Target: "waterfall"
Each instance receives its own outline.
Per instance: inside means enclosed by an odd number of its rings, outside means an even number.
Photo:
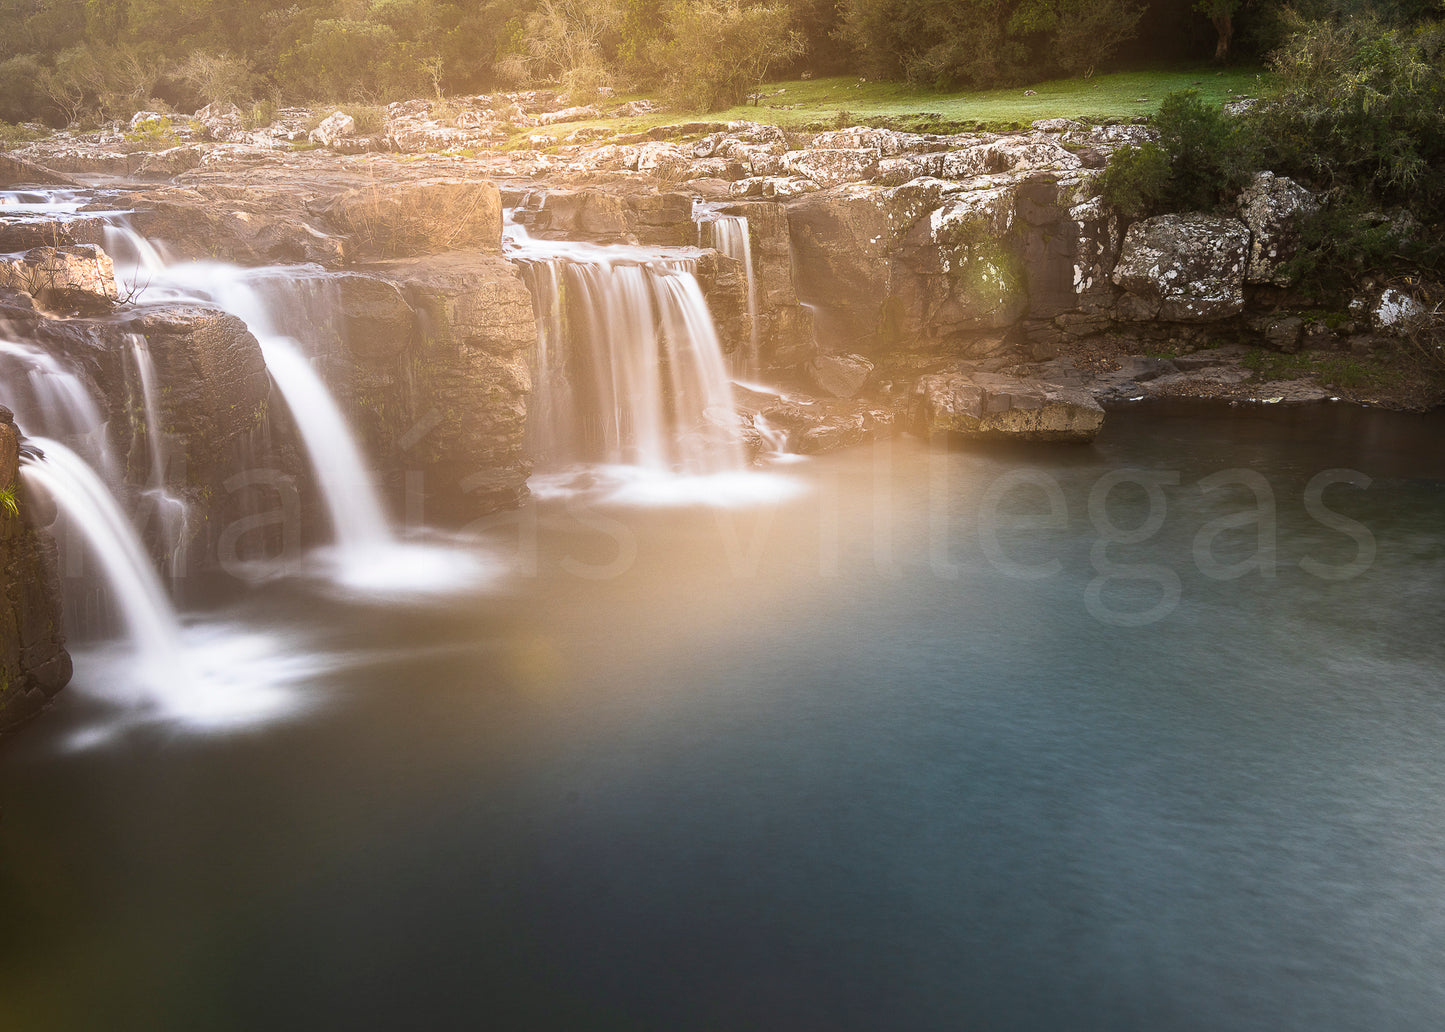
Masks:
[[[189,511],[186,502],[168,491],[166,452],[156,388],[156,372],[147,340],[143,335],[131,334],[128,338],[131,355],[141,387],[144,409],[149,468],[146,487],[141,494],[158,520],[162,546],[173,582],[185,574],[189,535]]]
[[[119,484],[119,465],[108,442],[106,422],[89,389],[77,374],[64,366],[59,359],[29,344],[0,340],[0,403],[11,409],[19,426],[28,433],[41,434],[66,441],[87,455],[110,482]]]
[[[709,311],[693,271],[694,260],[635,249],[530,241],[519,227],[511,227],[510,241],[533,298],[540,336],[529,437],[540,458],[558,462],[598,462],[693,474],[709,474],[744,468],[745,462],[726,364]]]
[[[759,330],[757,292],[748,221],[745,216],[720,215],[699,223],[700,236],[704,238],[706,244],[724,255],[742,263],[746,279],[746,300],[750,331],[749,349],[745,355],[734,355],[733,368],[738,378],[757,379],[759,372]]]
[[[116,279],[123,293],[139,293],[152,281],[163,276],[166,263],[158,248],[133,228],[125,215],[115,215],[108,218],[102,232],[103,248],[112,259]]]
[[[179,653],[179,622],[141,541],[102,480],[79,455],[55,440],[31,437],[30,442],[42,450],[43,458],[25,460],[20,474],[30,484],[47,494],[83,535],[102,566],[118,602],[119,609],[142,660],[158,669],[175,662]]]
[[[193,263],[164,268],[164,284],[186,295],[208,300],[243,320],[259,343],[268,371],[292,413],[323,499],[339,551],[362,562],[369,550],[393,544],[395,539],[378,494],[353,433],[336,402],[308,359],[299,342],[280,325],[282,304],[275,294],[298,291],[296,270],[251,270],[219,263]],[[325,313],[306,312],[291,321],[296,326],[329,321]]]

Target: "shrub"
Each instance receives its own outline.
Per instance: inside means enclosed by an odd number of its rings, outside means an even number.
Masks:
[[[1171,93],[1165,98],[1155,119],[1162,149],[1169,157],[1171,175],[1165,202],[1175,210],[1208,210],[1218,205],[1241,188],[1259,166],[1252,135],[1248,126],[1219,107],[1203,101],[1194,90]]]
[[[189,55],[174,73],[176,78],[188,86],[202,105],[223,104],[246,105],[253,97],[254,77],[250,62],[231,54],[196,51]]]
[[[143,120],[125,134],[125,139],[133,148],[143,150],[162,150],[177,146],[180,142],[170,118],[165,116]]]
[[[1169,156],[1155,143],[1146,143],[1141,146],[1125,145],[1115,152],[1099,182],[1100,189],[1105,201],[1130,219],[1142,218],[1162,208],[1170,189],[1171,169]]]

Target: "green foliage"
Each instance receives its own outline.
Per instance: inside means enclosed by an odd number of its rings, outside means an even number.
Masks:
[[[11,519],[19,517],[19,506],[15,491],[13,487],[0,488],[0,515]]]
[[[1389,203],[1404,203],[1436,210],[1445,202],[1445,185],[1438,172],[1445,157],[1445,25],[1436,21],[1409,28],[1391,27],[1371,16],[1342,22],[1293,20],[1293,33],[1271,61],[1279,83],[1253,119],[1270,144],[1269,158],[1283,171],[1305,177],[1327,189],[1339,187]]]
[[[841,0],[841,36],[852,46],[867,74],[944,88],[952,85],[995,86],[1037,78],[1054,71],[1089,76],[1136,33],[1144,11],[1144,0]]]
[[[147,150],[162,150],[177,146],[180,141],[174,130],[174,125],[169,117],[145,118],[124,135],[127,143],[138,149]]]
[[[1284,267],[1288,276],[1313,296],[1330,297],[1347,290],[1367,274],[1412,268],[1438,269],[1445,260],[1445,244],[1437,235],[1421,233],[1420,227],[1408,211],[1397,209],[1391,214],[1370,207],[1364,198],[1342,194],[1302,223],[1299,253]]]
[[[1272,60],[1277,84],[1250,115],[1250,123],[1264,147],[1268,167],[1307,182],[1325,195],[1325,206],[1303,226],[1301,251],[1288,268],[1295,281],[1321,297],[1339,291],[1365,273],[1425,269],[1438,272],[1445,264],[1445,245],[1439,232],[1424,230],[1445,220],[1445,185],[1439,171],[1445,164],[1445,24],[1392,25],[1371,14],[1342,21],[1289,19],[1291,34]]]
[[[1205,102],[1195,90],[1185,90],[1166,96],[1154,121],[1160,137],[1160,145],[1170,160],[1171,174],[1165,203],[1176,210],[1211,209],[1243,186],[1258,167],[1255,138],[1246,123],[1227,114],[1219,105]]]
[[[43,139],[50,135],[50,131],[42,128],[36,128],[26,125],[17,125],[0,120],[0,148],[8,147]]]
[[[1171,169],[1169,157],[1156,143],[1146,143],[1141,146],[1125,145],[1115,152],[1099,181],[1100,190],[1106,202],[1130,219],[1142,218],[1162,208],[1170,189]]]
[[[274,122],[277,110],[277,106],[275,102],[269,99],[263,99],[252,104],[249,109],[242,112],[241,123],[242,127],[249,130],[253,130],[267,127]]]
[[[174,77],[189,87],[195,97],[197,107],[213,104],[233,104],[239,106],[249,103],[254,96],[255,78],[251,63],[242,57],[230,53],[196,50],[186,57],[174,72]]]
[[[360,136],[369,136],[378,134],[383,131],[386,120],[386,109],[378,105],[359,105],[352,104],[341,106],[341,110],[355,121],[355,133]]]
[[[425,73],[412,48],[387,24],[349,18],[318,20],[306,35],[280,57],[277,73],[293,92],[312,97],[335,97],[366,102],[422,92]]]
[[[36,118],[43,109],[45,101],[43,86],[46,70],[33,55],[21,54],[0,62],[0,120],[17,122]]]
[[[739,0],[691,0],[674,4],[669,10],[670,38],[654,43],[650,53],[660,73],[665,98],[672,104],[694,110],[715,111],[741,102],[760,84],[770,68],[803,53],[804,39],[791,28],[791,12],[781,3],[742,4]]]

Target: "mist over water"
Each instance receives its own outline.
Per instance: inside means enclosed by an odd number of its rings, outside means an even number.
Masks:
[[[595,469],[473,529],[497,576],[465,593],[403,601],[328,593],[303,580],[268,582],[208,615],[268,638],[290,703],[270,722],[126,721],[89,689],[121,669],[95,665],[46,719],[0,752],[0,1026],[54,1029],[337,1028],[1198,1029],[1435,1029],[1445,1001],[1437,966],[1445,940],[1445,595],[1445,481],[1438,419],[1325,407],[1297,411],[1151,408],[1115,412],[1094,447],[948,450],[903,437],[785,467],[785,489],[732,505],[631,496]]]

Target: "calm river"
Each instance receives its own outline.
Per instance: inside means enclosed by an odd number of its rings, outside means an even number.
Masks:
[[[28,1032],[483,1029],[832,1030],[1438,1030],[1445,1005],[1445,420],[1339,408],[1143,408],[1115,413],[1092,448],[935,451],[908,437],[784,466],[716,490],[751,502],[719,508],[657,483],[543,478],[530,508],[480,524],[474,549],[496,568],[481,588],[400,600],[348,595],[300,577],[240,587],[188,617],[188,636],[227,674],[216,698],[133,689],[117,646],[77,646],[77,678],[50,714],[0,748],[0,1028]]]

